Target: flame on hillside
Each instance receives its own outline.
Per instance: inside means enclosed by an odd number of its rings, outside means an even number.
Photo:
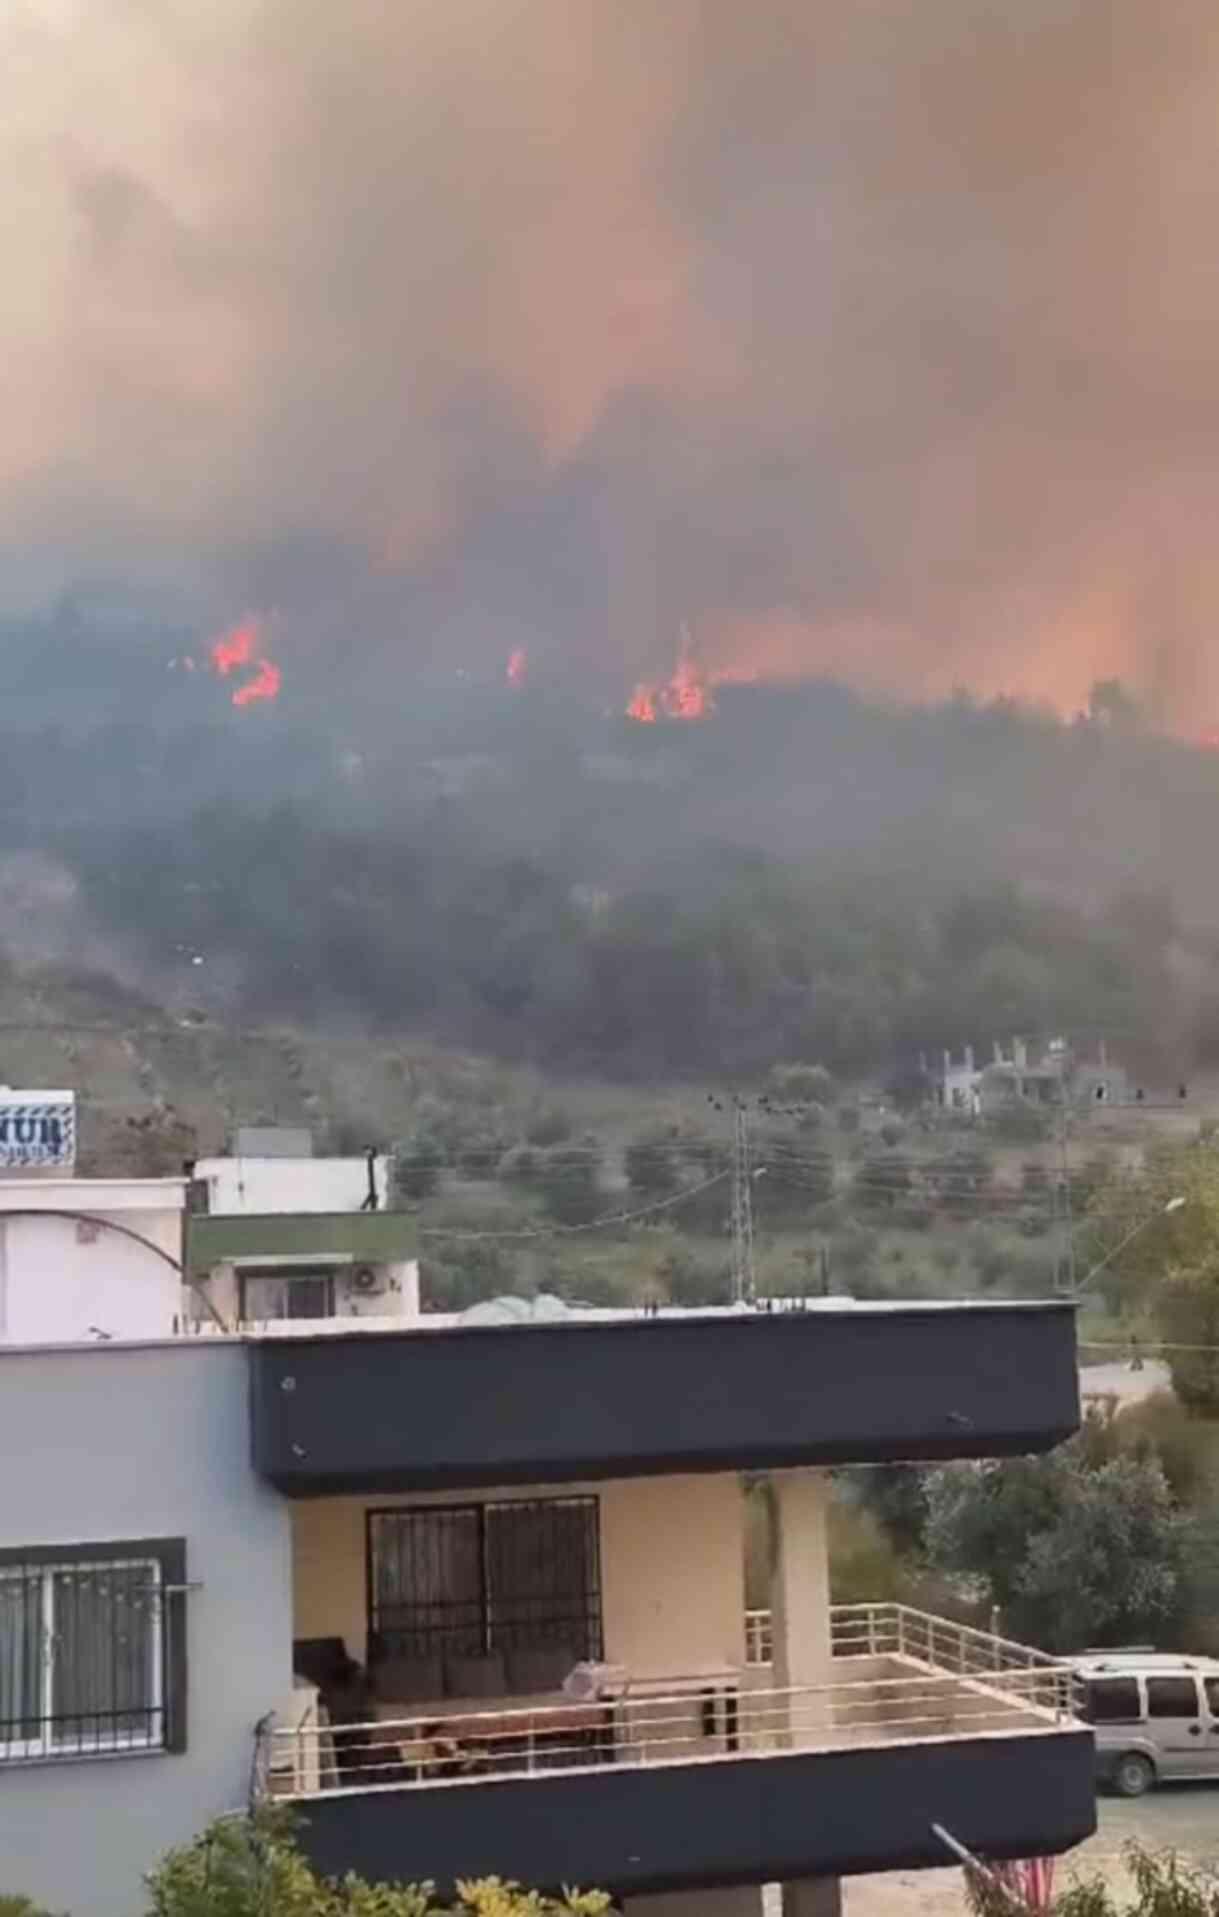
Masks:
[[[626,709],[627,716],[640,723],[655,724],[659,719],[696,720],[705,718],[715,711],[714,686],[727,676],[712,674],[694,654],[688,630],[684,628],[677,661],[669,678],[662,682],[641,681],[635,687]]]
[[[279,667],[262,653],[260,625],[253,619],[248,619],[217,640],[210,649],[210,659],[213,671],[222,678],[227,678],[236,671],[252,669],[254,676],[235,688],[231,696],[232,705],[239,708],[265,701],[274,701],[282,686],[282,674]]]

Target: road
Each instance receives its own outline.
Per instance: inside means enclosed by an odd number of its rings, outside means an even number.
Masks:
[[[1133,1838],[1149,1849],[1173,1848],[1189,1858],[1219,1867],[1219,1784],[1170,1787],[1133,1802],[1102,1797],[1098,1802],[1099,1829],[1095,1836],[1058,1864],[1059,1883],[1073,1875],[1100,1873],[1119,1887],[1123,1878],[1122,1847]],[[844,1917],[961,1917],[966,1909],[959,1870],[891,1873],[848,1880],[844,1886]]]

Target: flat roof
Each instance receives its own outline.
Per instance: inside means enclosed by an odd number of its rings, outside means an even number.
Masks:
[[[31,1176],[24,1169],[18,1177],[0,1171],[0,1215],[7,1211],[74,1211],[97,1212],[162,1209],[177,1211],[184,1209],[187,1181],[183,1178],[90,1177],[48,1170],[44,1176]]]
[[[593,1328],[641,1329],[659,1322],[695,1325],[735,1319],[747,1324],[789,1318],[799,1321],[815,1314],[845,1317],[920,1318],[949,1313],[990,1316],[1042,1313],[1049,1309],[1073,1313],[1077,1307],[1071,1300],[857,1300],[841,1298],[811,1298],[797,1309],[768,1310],[745,1307],[666,1307],[654,1312],[633,1308],[573,1308],[566,1316],[469,1321],[463,1314],[426,1313],[388,1325],[353,1319],[350,1327],[323,1332],[290,1333],[293,1344],[365,1343],[371,1340],[404,1339],[422,1334],[459,1333],[473,1337],[527,1329],[576,1332]],[[63,1341],[28,1344],[0,1344],[0,1357],[57,1351],[92,1352],[164,1349],[192,1350],[237,1344],[260,1345],[287,1341],[278,1328],[264,1332],[246,1328],[225,1332],[204,1323],[198,1331],[158,1338]]]

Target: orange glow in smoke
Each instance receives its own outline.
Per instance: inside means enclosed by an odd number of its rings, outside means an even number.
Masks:
[[[681,646],[672,674],[665,682],[641,682],[637,684],[626,709],[627,716],[640,723],[655,724],[660,717],[684,720],[697,720],[709,716],[715,709],[713,687],[723,675],[711,675],[693,653],[688,633],[683,630]]]
[[[256,677],[235,690],[232,696],[233,705],[240,708],[256,702],[276,699],[282,684],[282,672],[271,660],[263,658],[259,661]]]
[[[228,677],[231,672],[250,663],[253,658],[257,641],[257,629],[253,621],[247,621],[216,641],[210,650],[213,668],[220,677]]]
[[[231,703],[238,708],[277,698],[282,684],[282,674],[279,667],[262,654],[260,629],[256,621],[249,619],[218,639],[211,648],[210,655],[213,670],[223,679],[239,669],[253,668],[255,676],[233,690]]]
[[[516,648],[509,655],[506,670],[506,676],[510,684],[514,686],[519,686],[523,684],[527,675],[528,663],[527,654],[524,648]]]

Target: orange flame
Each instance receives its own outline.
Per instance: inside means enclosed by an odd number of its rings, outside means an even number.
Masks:
[[[232,692],[231,703],[241,709],[256,702],[275,700],[282,686],[282,674],[279,667],[261,653],[261,637],[257,621],[250,619],[236,627],[216,641],[211,648],[210,656],[213,669],[221,678],[226,678],[237,669],[255,667],[255,676]]]
[[[278,666],[268,659],[264,658],[258,662],[258,670],[255,678],[235,690],[232,696],[233,705],[240,708],[259,701],[276,699],[281,687],[282,674]]]
[[[527,674],[528,664],[527,654],[524,648],[516,648],[509,655],[506,670],[506,676],[510,684],[518,686],[524,683]]]
[[[249,664],[253,658],[257,641],[257,628],[251,620],[231,630],[215,642],[211,649],[211,658],[214,669],[220,677],[227,677],[235,669]]]
[[[709,716],[715,709],[713,687],[717,681],[693,655],[688,634],[684,629],[678,658],[671,675],[666,682],[641,682],[637,684],[627,707],[627,716],[640,723],[655,724],[661,716],[672,719],[695,720]]]

